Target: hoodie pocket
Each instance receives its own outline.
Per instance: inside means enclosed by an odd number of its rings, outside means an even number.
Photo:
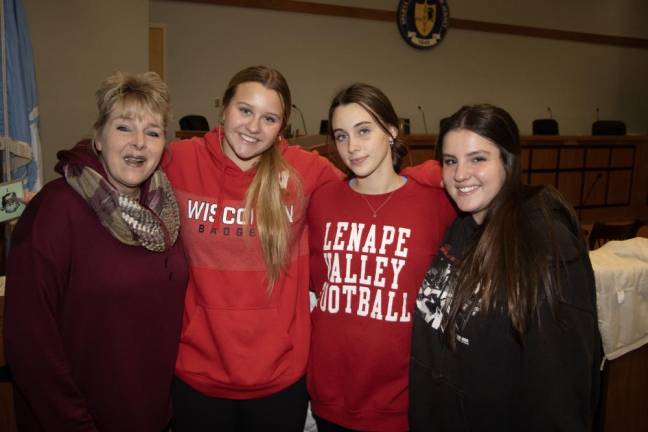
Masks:
[[[178,359],[178,368],[188,373],[201,375],[211,381],[226,387],[239,388],[263,388],[291,370],[293,345],[275,307],[235,309],[208,308],[202,305],[196,305],[193,317],[183,332],[182,339],[183,348]]]

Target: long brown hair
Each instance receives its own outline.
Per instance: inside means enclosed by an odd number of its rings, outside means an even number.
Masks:
[[[378,88],[368,84],[362,83],[355,83],[339,92],[333,99],[328,112],[328,134],[330,139],[334,141],[333,128],[333,116],[337,107],[350,104],[355,103],[361,106],[367,111],[382,130],[389,136],[393,137],[393,143],[390,147],[392,162],[395,172],[399,172],[401,166],[402,158],[406,155],[408,151],[407,147],[398,135],[393,136],[389,128],[391,127],[398,130],[398,117],[388,97]],[[354,176],[353,172],[347,168],[347,174],[350,178]]]
[[[290,258],[290,222],[284,205],[289,201],[301,207],[302,195],[301,182],[292,167],[286,162],[275,144],[268,148],[261,156],[256,166],[256,174],[246,193],[245,204],[245,212],[249,224],[253,208],[256,225],[267,270],[267,281],[270,291]],[[282,119],[280,131],[284,129],[290,117],[292,103],[289,87],[283,75],[276,70],[265,66],[252,66],[239,71],[230,81],[223,95],[223,106],[227,108],[239,85],[248,82],[258,82],[268,89],[274,90],[279,95],[282,105]],[[289,184],[283,189],[279,178],[288,174]]]
[[[573,209],[553,187],[527,187],[521,182],[520,143],[518,127],[508,112],[498,107],[486,104],[463,107],[450,117],[442,120],[436,148],[437,160],[442,161],[444,135],[453,130],[464,129],[475,133],[491,141],[499,148],[506,175],[504,184],[489,206],[483,222],[459,263],[453,282],[454,290],[448,307],[444,325],[446,342],[455,347],[457,325],[462,316],[477,307],[484,313],[499,309],[508,315],[516,335],[521,341],[531,318],[537,312],[540,302],[546,300],[553,314],[557,319],[557,303],[562,299],[559,278],[561,260],[555,225],[555,210],[560,209],[570,227],[577,227],[578,223]],[[579,229],[575,229],[580,249],[584,243]],[[539,218],[531,217],[531,213],[539,214]]]

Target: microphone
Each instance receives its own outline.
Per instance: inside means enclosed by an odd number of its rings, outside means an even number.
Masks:
[[[420,105],[416,107],[421,113],[423,121],[424,128],[425,134],[428,134],[428,130],[427,125],[425,114],[421,106]]]
[[[292,104],[292,108],[296,110],[300,115],[302,123],[304,130],[304,134],[307,135],[307,130],[304,118],[303,113],[295,104]]]

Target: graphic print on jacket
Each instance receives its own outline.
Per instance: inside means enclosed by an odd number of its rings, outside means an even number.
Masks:
[[[449,305],[452,298],[452,293],[455,282],[452,276],[456,275],[456,268],[458,264],[458,258],[451,253],[451,247],[446,243],[439,251],[436,258],[436,263],[427,271],[416,299],[416,309],[426,323],[434,330],[443,333],[445,329],[442,327],[443,321],[448,312]],[[456,337],[457,341],[465,345],[469,345],[469,339],[461,335],[461,331],[465,326],[470,318],[480,311],[476,305],[467,313],[468,306],[464,306],[457,323],[457,330]]]
[[[352,314],[377,320],[407,322],[411,322],[411,314],[408,309],[407,292],[399,290],[399,276],[407,260],[409,251],[406,243],[411,236],[411,228],[341,221],[334,224],[326,222],[322,251],[327,270],[328,281],[324,282],[317,306],[323,312]]]

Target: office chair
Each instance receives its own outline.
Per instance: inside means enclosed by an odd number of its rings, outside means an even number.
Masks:
[[[180,118],[179,122],[181,130],[198,131],[210,131],[209,125],[207,120],[204,116],[200,115],[187,115]]]
[[[626,135],[626,127],[625,123],[621,121],[605,120],[598,120],[592,123],[592,135]]]
[[[613,120],[599,120],[599,115],[600,109],[597,106],[596,111],[596,120],[592,123],[592,127],[591,131],[592,135],[626,135],[626,126],[623,121]]]
[[[559,127],[558,123],[555,119],[549,118],[543,119],[537,119],[532,122],[532,135],[559,135]]]
[[[408,118],[399,118],[398,121],[398,128],[400,133],[404,135],[409,135],[411,131],[410,126],[410,119]]]
[[[610,240],[626,240],[636,237],[640,228],[644,225],[643,221],[636,219],[633,222],[625,224],[608,224],[601,222],[595,222],[589,237],[589,249],[592,250],[601,246]]]
[[[559,125],[557,120],[553,119],[552,115],[552,111],[550,107],[547,107],[547,111],[549,116],[550,117],[546,118],[537,119],[532,122],[532,135],[559,135]]]
[[[329,121],[327,120],[321,120],[320,122],[319,135],[328,135],[329,129]]]

